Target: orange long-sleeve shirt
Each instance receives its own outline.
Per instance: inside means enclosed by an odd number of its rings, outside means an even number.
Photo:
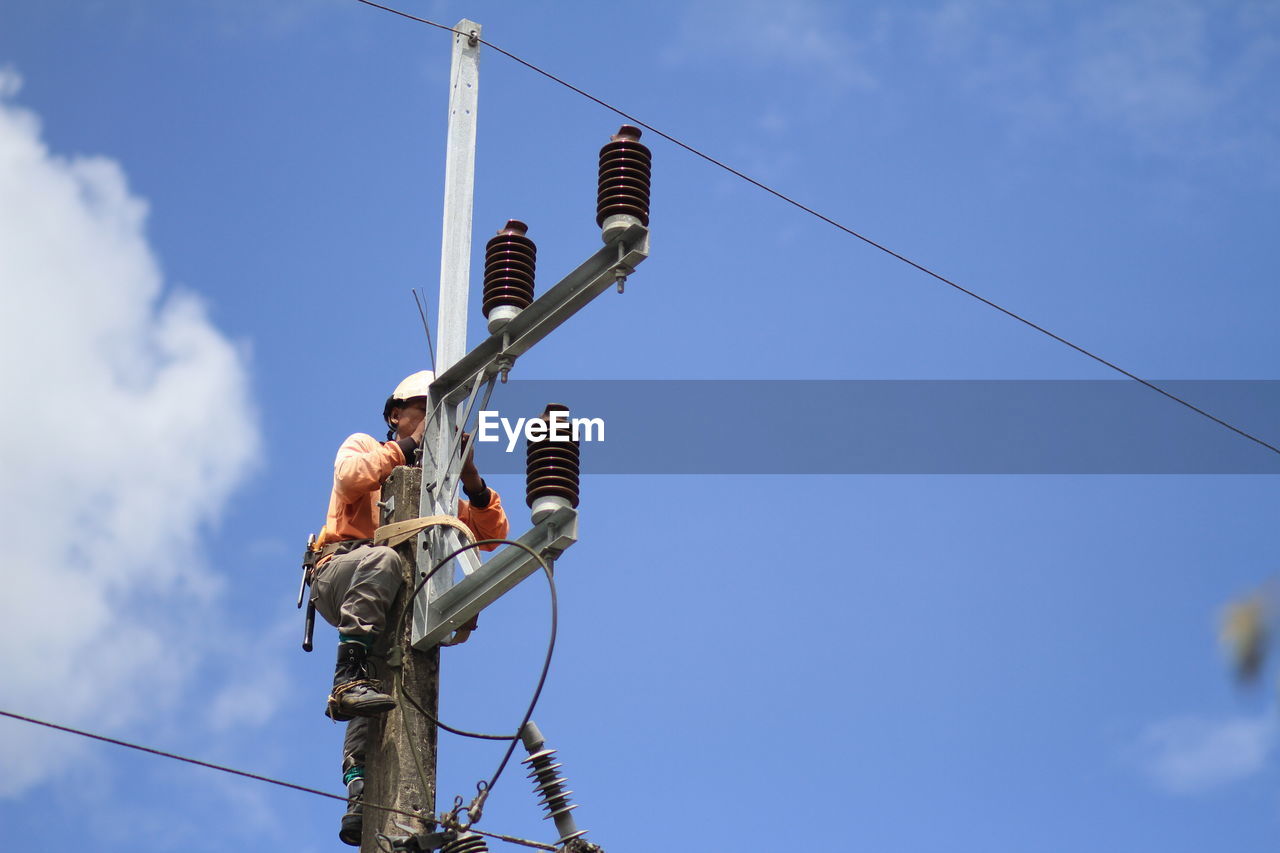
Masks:
[[[368,434],[354,434],[345,440],[335,458],[333,487],[325,524],[316,547],[340,541],[355,539],[372,539],[379,522],[378,502],[382,484],[396,466],[407,464],[399,443],[389,441],[383,444]],[[509,530],[509,523],[497,491],[490,488],[490,502],[485,508],[475,508],[465,499],[459,499],[457,517],[469,527],[477,539],[505,538]],[[484,550],[494,550],[495,545],[480,546]]]

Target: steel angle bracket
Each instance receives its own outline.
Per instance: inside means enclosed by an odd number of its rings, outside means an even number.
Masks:
[[[538,561],[522,549],[505,545],[485,563],[429,602],[421,595],[414,609],[412,641],[413,648],[425,651],[448,639],[453,632],[541,567]],[[578,512],[572,508],[562,506],[517,539],[547,560],[553,560],[578,539]]]
[[[486,379],[510,369],[515,359],[526,352],[602,292],[626,278],[649,255],[649,230],[637,224],[630,227],[544,293],[501,329],[479,344],[435,379],[430,388],[432,405],[442,402],[456,403],[464,399],[477,376]]]

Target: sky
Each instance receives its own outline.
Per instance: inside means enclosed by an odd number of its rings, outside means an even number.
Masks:
[[[350,432],[381,434],[381,403],[402,377],[431,364],[411,288],[424,289],[433,318],[439,266],[450,36],[350,0],[0,1],[0,385],[7,614],[0,708],[339,793],[341,729],[320,714],[332,672],[333,628],[318,626],[315,654],[302,653],[296,593],[301,545],[323,522],[335,449]],[[582,828],[608,851],[880,850],[884,851],[1273,850],[1280,828],[1275,662],[1252,690],[1235,685],[1216,641],[1221,608],[1274,576],[1276,474],[1098,473],[804,473],[767,462],[814,439],[858,445],[860,412],[813,401],[830,383],[783,382],[752,411],[660,407],[641,436],[631,471],[583,478],[580,541],[556,564],[561,619],[555,660],[535,719],[564,764]],[[492,42],[1139,375],[1152,380],[1269,380],[1277,377],[1280,249],[1280,9],[1270,2],[734,2],[529,4],[400,0],[400,9],[449,25],[470,17]],[[712,380],[1113,380],[1108,369],[647,132],[653,154],[652,253],[619,295],[608,291],[516,363],[513,380],[571,381]],[[335,850],[340,803],[0,719],[0,818],[7,848],[45,850],[75,842],[99,851]],[[512,217],[530,223],[542,291],[600,247],[593,206],[596,154],[621,118],[490,50],[482,49],[469,344],[483,339],[478,277],[484,241]],[[548,625],[547,593],[534,577],[488,610],[470,642],[444,651],[441,716],[466,729],[514,728],[535,681]],[[492,793],[480,829],[553,841],[526,780],[512,768]],[[439,807],[470,795],[500,760],[499,748],[441,734]],[[742,448],[744,473],[663,467],[664,452],[686,439]],[[519,534],[529,525],[519,476],[490,473]],[[1224,412],[1272,444],[1280,439],[1271,408]],[[917,406],[902,427],[914,440],[949,431],[948,419]],[[985,427],[1015,446],[1029,437],[997,416]],[[479,452],[480,471],[503,469],[496,444]]]

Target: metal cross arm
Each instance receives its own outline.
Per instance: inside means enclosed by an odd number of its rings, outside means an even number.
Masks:
[[[499,331],[491,335],[437,377],[430,387],[432,404],[442,401],[456,403],[465,398],[477,376],[490,377],[509,370],[515,359],[526,352],[607,288],[622,281],[649,253],[649,230],[637,224],[629,227],[615,240],[607,244],[533,302]]]
[[[498,551],[485,563],[431,601],[423,602],[421,596],[415,608],[412,641],[414,648],[425,651],[449,638],[450,634],[541,567],[536,559],[523,549],[507,546]],[[578,514],[574,508],[563,507],[554,511],[517,540],[545,558],[554,559],[577,540]]]

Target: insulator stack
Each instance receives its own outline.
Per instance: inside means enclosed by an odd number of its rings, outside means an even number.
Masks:
[[[548,423],[547,437],[537,441],[528,441],[526,445],[526,503],[531,508],[533,523],[537,523],[557,509],[563,507],[577,507],[579,503],[580,459],[579,442],[572,439],[568,407],[560,404],[548,404],[541,418]],[[563,412],[563,417],[552,414]]]
[[[521,762],[531,767],[529,778],[533,780],[535,790],[541,797],[540,805],[548,812],[546,818],[552,818],[561,835],[557,843],[563,845],[586,834],[586,830],[578,830],[570,812],[577,807],[568,800],[571,791],[565,790],[568,781],[557,772],[562,765],[554,762],[555,750],[545,748],[545,740],[534,722],[530,720],[521,731],[522,743],[530,755]]]
[[[464,831],[451,840],[446,842],[440,849],[441,853],[488,853],[487,843],[483,837],[473,832]]]
[[[649,148],[640,142],[641,130],[633,126],[624,125],[600,151],[597,205],[597,223],[602,229],[602,237],[606,244],[633,224],[649,225],[649,213],[652,157]]]
[[[483,298],[482,311],[488,322],[488,328],[491,333],[496,332],[533,302],[536,259],[536,245],[526,235],[529,226],[517,220],[510,220],[486,245],[486,259],[483,283]]]

